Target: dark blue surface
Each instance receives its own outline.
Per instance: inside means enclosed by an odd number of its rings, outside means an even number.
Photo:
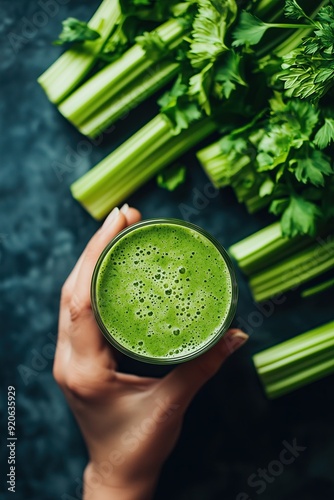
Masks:
[[[51,376],[54,339],[56,334],[60,287],[89,239],[98,226],[70,196],[69,184],[96,163],[154,114],[154,106],[143,105],[118,124],[101,145],[91,147],[60,181],[56,174],[55,162],[64,162],[69,151],[77,151],[84,138],[67,123],[47,100],[36,79],[55,59],[61,50],[50,45],[60,29],[60,20],[68,16],[88,19],[100,1],[95,0],[87,4],[71,1],[59,7],[57,13],[27,37],[23,32],[25,20],[33,22],[42,6],[36,1],[1,0],[0,4],[1,32],[1,81],[0,256],[1,365],[5,372],[2,382],[4,397],[7,385],[15,385],[17,392],[17,446],[18,466],[16,495],[5,493],[4,473],[1,477],[1,498],[56,500],[65,497],[65,492],[75,498],[86,458],[85,447],[64,399]],[[292,297],[276,309],[270,317],[260,316],[260,324],[252,329],[250,342],[222,368],[218,375],[202,390],[189,409],[180,441],[165,467],[157,491],[156,499],[199,500],[247,500],[247,495],[237,495],[243,491],[253,500],[326,500],[334,498],[334,439],[333,435],[334,407],[333,376],[273,402],[266,401],[251,363],[251,354],[333,318],[330,302],[332,297],[329,292],[306,302]],[[266,221],[262,215],[249,216],[228,191],[207,200],[188,220],[206,228],[226,247],[262,226]],[[195,208],[199,196],[210,184],[191,154],[185,160],[189,167],[188,184],[175,193],[159,190],[153,180],[128,201],[142,211],[143,217],[183,217],[185,206]],[[306,449],[259,494],[258,487],[247,485],[249,477],[278,458],[285,440],[291,443],[295,440]],[[246,320],[257,308],[252,300],[245,279],[239,275],[240,299],[235,325]],[[123,368],[148,373],[154,369],[124,359]],[[1,450],[5,452],[6,422],[1,418]],[[10,44],[9,32],[20,36],[11,38]]]

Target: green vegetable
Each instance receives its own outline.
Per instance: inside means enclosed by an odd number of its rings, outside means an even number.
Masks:
[[[59,108],[60,112],[76,126],[80,128],[87,119],[94,114],[111,99],[119,99],[124,91],[125,86],[130,85],[134,82],[153,66],[159,55],[163,58],[167,55],[165,49],[181,43],[185,28],[182,23],[175,19],[171,19],[160,26],[153,32],[138,40],[138,43],[133,46],[118,59],[105,67],[94,75],[74,92],[64,101],[60,104]],[[150,50],[146,54],[146,49],[149,44]]]
[[[118,2],[117,0],[103,0],[98,9],[87,25],[92,30],[98,32],[100,36],[95,40],[90,40],[74,46],[68,50],[51,66],[38,78],[38,82],[42,86],[50,101],[56,104],[60,103],[66,97],[77,87],[95,63],[106,41],[114,28],[119,21],[121,14]]]
[[[296,50],[286,55],[283,59],[283,72],[279,77],[285,82],[284,86],[287,96],[305,98],[317,102],[334,86],[334,46],[333,42],[334,34],[334,4],[333,4],[324,6],[320,9],[313,23],[315,28],[313,36],[306,37]]]
[[[178,72],[179,68],[179,63],[171,62],[167,60],[153,66],[141,76],[131,83],[127,85],[123,83],[123,87],[121,95],[113,97],[102,106],[94,113],[87,118],[78,128],[83,134],[93,138],[104,132],[107,128],[128,112],[129,110],[134,108],[169,82]]]
[[[282,235],[289,237],[303,234],[316,235],[321,221],[329,221],[333,216],[333,212],[324,201],[332,196],[334,184],[334,175],[332,161],[327,151],[322,151],[332,140],[332,118],[326,117],[330,110],[319,108],[308,102],[297,99],[284,99],[281,93],[276,92],[270,102],[270,117],[260,114],[247,126],[237,129],[197,154],[198,158],[216,187],[232,186],[240,202],[245,202],[251,211],[270,203],[269,211],[281,218]]]
[[[237,262],[239,267],[247,276],[251,276],[282,260],[302,249],[311,245],[312,239],[305,236],[301,237],[287,238],[282,235],[281,227],[279,223],[274,223],[266,227],[231,246],[229,251]]]
[[[169,191],[173,191],[179,186],[185,182],[186,178],[186,167],[179,165],[173,165],[165,170],[157,176],[157,182],[158,186],[166,189]]]
[[[119,203],[147,180],[178,157],[216,129],[216,124],[211,120],[205,118],[199,102],[195,96],[189,94],[190,79],[198,71],[197,67],[192,70],[186,58],[189,51],[179,51],[178,58],[181,62],[180,75],[171,90],[166,93],[160,100],[161,112],[158,116],[137,133],[90,172],[72,186],[72,192],[75,198],[79,200],[94,217],[101,218],[105,216],[112,207]],[[175,39],[179,42],[184,30],[177,20],[173,19],[162,28],[174,30]],[[217,2],[202,1],[201,5],[207,4],[214,5],[213,9],[226,17],[226,21],[234,9],[227,8],[222,12]],[[129,60],[124,65],[120,58],[116,63],[122,66],[114,77],[120,78],[121,71],[126,75],[129,71]],[[141,61],[131,55],[130,65],[133,61],[132,75],[137,63],[141,69]],[[192,38],[201,28],[197,23],[191,33]],[[144,54],[142,47],[136,46],[131,49]],[[158,37],[166,43],[166,36],[162,36],[161,28]],[[94,107],[99,98],[94,90]],[[84,115],[88,116],[90,112],[85,104]],[[174,29],[177,25],[179,30],[177,36]],[[85,85],[76,94],[82,93]],[[220,70],[226,64],[223,60]],[[110,84],[110,77],[105,83]],[[106,99],[105,92],[101,98]],[[114,86],[111,91],[116,93]],[[101,72],[108,72],[107,68]],[[235,3],[230,2],[234,8]],[[85,101],[84,95],[81,102]],[[82,115],[80,111],[80,120]]]
[[[100,219],[106,216],[111,209],[119,204],[143,184],[155,175],[162,169],[209,135],[216,129],[216,125],[210,118],[203,121],[196,122],[177,136],[173,135],[169,121],[162,115],[158,115],[129,139],[71,186],[72,194],[86,209],[95,219]]]
[[[255,355],[253,359],[256,369],[262,383],[267,396],[271,399],[284,395],[334,372],[334,322],[331,322],[268,349]]]
[[[241,269],[249,278],[249,282],[253,296],[256,301],[262,301],[296,288],[322,275],[334,267],[334,236],[328,233],[330,227],[320,229],[323,235],[316,239],[305,236],[296,236],[291,238],[283,237],[280,223],[275,223],[266,227],[231,246],[229,250]],[[311,291],[302,292],[302,296],[310,296],[313,292],[321,291],[321,285],[311,286]]]
[[[306,248],[295,253],[275,264],[265,268],[265,269],[254,274],[250,278],[249,282],[254,299],[259,302],[296,288],[314,278],[320,276],[334,267],[334,236],[331,235],[327,237],[326,241],[316,242]]]
[[[328,289],[334,286],[334,279],[329,279],[315,286],[309,288],[303,291],[301,294],[302,297],[305,298],[309,297],[327,290]]]
[[[256,0],[243,2],[244,12],[235,0],[201,0],[169,4],[164,0],[121,0],[122,15],[98,56],[105,62],[111,57],[112,62],[103,67],[60,104],[59,110],[85,134],[94,137],[123,114],[154,92],[177,72],[178,77],[175,83],[159,100],[160,110],[167,120],[168,132],[167,137],[180,134],[205,121],[208,114],[225,132],[225,136],[219,143],[220,151],[213,147],[206,158],[203,152],[201,160],[216,185],[230,185],[234,188],[239,200],[245,202],[251,212],[269,204],[269,210],[280,217],[283,235],[316,234],[321,220],[334,217],[330,202],[334,189],[332,165],[327,149],[331,147],[334,115],[329,106],[323,107],[296,99],[286,98],[283,87],[284,72],[281,67],[284,56],[298,49],[307,38],[314,38],[317,30],[324,28],[328,1],[321,4],[310,15],[293,0],[286,0],[284,14],[298,21],[294,23],[284,23],[282,4],[278,1]],[[160,137],[153,143],[146,135],[151,129],[149,125],[143,129],[143,144],[149,144],[150,154],[159,155]],[[138,21],[155,22],[170,19],[148,32],[145,28],[138,37]],[[122,53],[133,41],[137,29],[136,43]],[[80,191],[80,197],[85,198],[85,193]],[[256,50],[249,48],[257,43]],[[261,36],[268,30],[264,40]],[[157,139],[154,131],[152,138]]]
[[[276,23],[266,23],[262,21],[255,16],[244,10],[241,14],[239,23],[238,27],[234,30],[233,35],[234,40],[232,45],[236,47],[243,45],[254,45],[259,43],[266,31],[270,28],[282,28],[289,29],[310,28],[309,24],[304,25],[300,24]]]
[[[268,85],[263,94],[273,89],[269,102],[263,99],[254,118],[231,131],[216,143],[199,152],[198,157],[213,183],[218,187],[232,186],[239,201],[245,203],[250,213],[269,205],[269,211],[280,217],[283,236],[291,237],[304,234],[316,235],[322,222],[329,222],[333,217],[333,204],[328,201],[333,196],[334,178],[331,146],[334,138],[334,109],[332,103],[318,102],[330,88],[331,77],[326,80],[326,92],[321,86],[325,80],[317,76],[315,85],[311,85],[313,94],[309,94],[309,76],[314,64],[324,64],[324,59],[331,68],[333,64],[333,46],[334,6],[323,1],[313,14],[308,16],[295,0],[285,0],[285,15],[294,19],[303,19],[307,24],[301,26],[284,23],[263,22],[247,10],[242,12],[236,27],[232,32],[233,43],[235,47],[246,45],[243,58],[251,58],[255,73],[264,73]],[[260,42],[262,35],[269,27],[297,27],[297,32],[278,45],[268,39],[271,54],[264,55],[265,45],[249,56],[249,46]],[[288,71],[281,71],[290,59],[296,60],[296,50],[308,55],[298,69],[300,78],[295,77],[290,67]],[[289,77],[294,83],[297,92],[285,91],[279,80],[284,80],[287,90]],[[310,101],[303,101],[298,97],[307,97]]]
[[[62,22],[63,29],[59,36],[57,40],[53,42],[56,45],[62,45],[66,43],[80,42],[90,40],[95,40],[100,37],[100,34],[96,31],[90,28],[87,23],[78,20],[74,18],[70,17]]]

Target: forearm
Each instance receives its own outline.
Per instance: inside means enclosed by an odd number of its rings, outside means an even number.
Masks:
[[[85,470],[84,475],[84,491],[83,500],[151,500],[153,496],[158,477],[146,478],[139,480],[126,482],[124,481],[119,481],[115,478],[112,482],[110,479],[105,481],[101,477],[96,475],[92,466],[88,465]]]

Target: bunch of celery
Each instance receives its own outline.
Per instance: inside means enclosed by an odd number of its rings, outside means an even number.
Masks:
[[[326,233],[322,236],[318,236],[316,239],[305,236],[297,236],[290,238],[282,236],[281,228],[279,223],[274,223],[230,247],[230,252],[237,262],[240,268],[249,278],[249,282],[253,296],[256,301],[262,301],[283,293],[294,290],[316,278],[324,280],[324,283],[316,285],[316,289],[312,286],[303,293],[307,296],[325,289],[332,285],[333,280],[326,278],[326,273],[334,270],[334,235]]]
[[[176,75],[179,67],[176,57],[175,50],[182,41],[187,28],[187,11],[184,9],[184,16],[172,17],[173,2],[155,0],[151,3],[122,0],[104,0],[91,20],[87,24],[71,18],[63,22],[63,31],[56,43],[73,43],[72,47],[67,51],[38,79],[51,101],[58,105],[58,110],[81,131],[91,137],[95,137],[124,114],[165,85]],[[94,66],[95,70],[89,78],[84,79]]]
[[[60,104],[59,111],[80,130],[90,136],[94,137],[100,133],[118,117],[119,111],[114,111],[114,107],[122,103],[123,112],[138,103],[163,85],[176,75],[179,66],[173,57],[166,61],[168,55],[172,56],[172,51],[182,42],[185,31],[185,24],[179,19],[170,19],[146,36],[137,37],[137,42],[120,57],[96,73]]]
[[[86,174],[74,183],[71,187],[74,198],[78,199],[94,218],[101,219],[107,215],[111,208],[119,204],[160,170],[175,160],[190,148],[196,145],[215,130],[216,126],[210,119],[194,123],[180,135],[176,136],[172,134],[170,124],[163,115],[158,115],[144,127],[125,142],[117,149]]]
[[[99,36],[93,40],[80,40],[84,43],[78,43],[61,55],[37,80],[43,88],[51,102],[58,104],[64,100],[80,83],[97,61],[99,55],[115,27],[119,22],[121,17],[121,13],[119,4],[117,0],[103,0],[100,6],[87,25],[91,29],[98,32]]]
[[[298,41],[295,34],[289,41],[283,42],[274,52],[270,64],[267,55],[258,59],[255,71],[261,71],[265,67],[269,78],[269,85],[275,89],[267,105],[251,121],[223,136],[220,140],[198,152],[197,156],[213,183],[218,187],[232,186],[239,202],[244,202],[250,214],[269,205],[269,211],[280,216],[283,235],[292,237],[298,234],[316,235],[320,225],[333,218],[334,212],[332,200],[334,191],[333,151],[334,131],[334,106],[330,91],[334,84],[334,47],[332,42],[334,34],[334,5],[322,2],[313,16],[308,16],[295,1],[286,1],[285,14],[298,19],[302,18],[312,31]],[[251,45],[257,44],[262,32],[271,27],[245,12],[233,36],[239,36],[233,43],[246,46],[247,51]],[[279,71],[275,67],[275,58],[280,60]],[[253,26],[255,33],[249,33],[249,26]]]
[[[331,322],[300,335],[257,354],[253,358],[256,369],[266,393],[270,399],[276,398],[319,379],[329,374],[334,373],[334,322]]]
[[[266,24],[266,28],[284,28],[277,36],[273,31],[262,45],[261,52],[250,55],[236,45],[232,47],[232,40],[244,43],[246,31],[249,36],[254,30],[253,25],[240,31],[243,13],[234,0],[225,0],[221,2],[206,0],[199,0],[190,4],[195,10],[190,30],[178,52],[179,74],[174,86],[160,99],[161,113],[140,131],[128,142],[123,145],[87,174],[73,184],[72,193],[94,217],[101,218],[117,203],[121,201],[158,171],[212,132],[216,127],[221,125],[225,128],[233,128],[248,121],[251,116],[258,115],[267,105],[268,89],[268,73],[277,72],[282,59],[274,57],[275,49],[284,46],[291,50],[297,46],[306,32],[312,30],[311,24],[277,22],[284,20],[281,1],[268,2],[264,0],[245,2],[245,8],[275,24]],[[244,77],[245,68],[252,72],[260,59],[264,64],[249,84]],[[88,133],[94,133],[95,124],[84,129]],[[169,150],[178,152],[168,155]],[[297,30],[292,35],[290,30]],[[80,112],[76,118],[80,120]]]

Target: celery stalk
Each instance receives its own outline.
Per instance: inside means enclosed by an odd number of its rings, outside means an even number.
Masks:
[[[95,219],[102,219],[112,208],[120,203],[154,175],[162,168],[166,166],[192,147],[196,145],[216,129],[216,124],[209,119],[202,120],[193,124],[186,130],[176,136],[172,134],[170,124],[162,114],[157,116],[85,175],[72,184],[71,189],[73,195]]]
[[[100,108],[83,123],[79,128],[80,132],[88,136],[93,138],[97,136],[121,117],[128,111],[132,109],[165,85],[176,75],[179,69],[179,64],[166,61],[155,66],[141,76],[135,81],[124,87],[121,94],[115,98],[110,99],[105,105]]]
[[[220,143],[219,141],[197,152],[197,157],[213,184],[217,187],[223,187],[229,185],[234,177],[237,177],[240,173],[250,162],[250,158],[245,154],[238,162],[231,165],[227,160],[221,149]]]
[[[103,105],[122,91],[124,86],[129,84],[134,81],[142,74],[156,63],[147,56],[146,52],[139,44],[135,44],[118,59],[105,67],[93,76],[68,97],[59,107],[59,111],[78,128]],[[184,28],[180,22],[176,19],[171,19],[155,29],[155,32],[168,47],[177,42],[181,42],[184,32]]]
[[[321,378],[326,375],[334,372],[334,321],[324,325],[268,349],[255,355],[253,359],[256,369],[268,397],[273,398],[280,396]]]
[[[51,102],[58,104],[66,98],[79,84],[94,64],[99,53],[121,16],[118,0],[103,0],[96,12],[88,23],[90,28],[99,32],[101,36],[97,40],[84,42],[83,44],[74,46],[65,52],[38,78],[38,82],[43,88]]]
[[[257,273],[250,278],[250,284],[255,301],[260,301],[265,300],[294,288],[324,273],[334,267],[334,236],[328,236],[327,241],[320,244],[314,243],[304,250],[300,251],[276,264]]]
[[[319,284],[309,288],[305,290],[301,293],[301,298],[306,298],[322,292],[325,291],[334,286],[334,279],[329,279]]]
[[[231,246],[229,250],[232,256],[236,259],[241,270],[248,276],[258,272],[280,260],[311,244],[312,240],[307,237],[296,237],[288,239],[282,236],[280,223],[276,222],[266,227],[235,244]]]

